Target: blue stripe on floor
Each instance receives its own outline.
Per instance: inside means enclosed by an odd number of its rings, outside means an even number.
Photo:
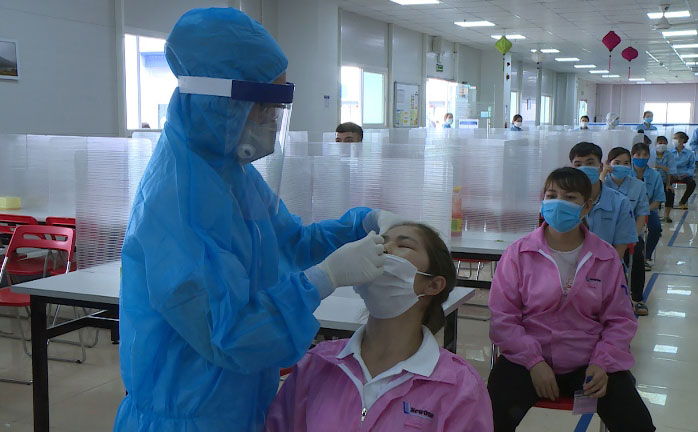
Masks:
[[[684,211],[684,213],[681,218],[675,229],[674,233],[671,238],[668,244],[668,247],[673,247],[673,245],[677,237],[688,214],[688,211]]]
[[[574,430],[574,432],[583,432],[587,431],[588,427],[591,422],[593,415],[594,414],[583,414]]]

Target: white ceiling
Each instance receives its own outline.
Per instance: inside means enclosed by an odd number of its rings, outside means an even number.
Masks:
[[[621,51],[631,45],[641,53],[631,64],[633,77],[640,77],[655,83],[698,82],[698,78],[682,60],[668,42],[679,43],[698,43],[698,36],[664,39],[660,31],[650,29],[657,20],[648,19],[647,12],[660,12],[659,3],[671,4],[670,11],[690,10],[692,17],[669,19],[673,26],[671,30],[698,29],[698,0],[578,0],[441,0],[440,5],[402,6],[387,0],[339,0],[340,7],[359,14],[434,36],[438,36],[477,48],[495,50],[495,41],[489,36],[495,34],[523,34],[527,40],[514,40],[511,52],[514,58],[532,61],[531,48],[558,48],[560,54],[546,54],[543,63],[546,67],[562,72],[576,72],[586,80],[604,83],[627,83],[628,63],[621,55]],[[554,57],[579,57],[582,64],[596,64],[601,70],[608,67],[608,51],[600,40],[611,29],[622,38],[621,44],[614,49],[611,73],[620,75],[620,79],[608,79],[574,68],[572,63],[563,64],[554,61]],[[496,27],[464,28],[456,26],[453,21],[487,20],[495,23]],[[698,49],[682,49],[679,54],[698,53]],[[652,60],[645,51],[652,53],[663,65]],[[688,63],[697,59],[685,59]]]

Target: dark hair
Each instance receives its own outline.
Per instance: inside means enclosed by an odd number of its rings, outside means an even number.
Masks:
[[[680,141],[684,144],[687,142],[688,142],[689,138],[688,135],[684,132],[676,132],[674,135],[678,136]]]
[[[358,125],[352,122],[346,122],[337,126],[335,133],[354,133],[358,135],[361,142],[363,139],[363,129]]]
[[[444,121],[448,119],[450,117],[448,116],[453,117],[453,114],[449,112],[447,112],[444,116]]]
[[[551,172],[544,183],[543,196],[550,185],[555,184],[564,190],[570,192],[577,192],[581,194],[586,202],[590,199],[592,192],[592,185],[588,176],[582,171],[578,169],[570,167],[562,167]]]
[[[651,145],[652,141],[651,138],[649,138],[646,134],[644,137],[644,144],[649,145],[647,146]]]
[[[589,117],[586,115],[582,115],[584,116],[581,116],[580,120],[583,119],[587,119],[585,120],[589,121]]]
[[[666,136],[658,136],[656,140],[657,144],[660,141],[667,143],[668,143],[668,138],[667,140]]]
[[[653,112],[651,111],[645,111],[643,114],[643,118],[648,114],[652,114],[653,116]]]
[[[410,223],[401,223],[395,226],[403,226],[415,228],[420,234],[424,242],[429,262],[427,273],[437,276],[441,276],[445,278],[446,282],[445,288],[438,294],[432,297],[431,301],[424,314],[422,324],[428,328],[434,335],[445,325],[445,316],[442,305],[448,298],[455,286],[457,274],[451,255],[447,247],[436,231],[427,225],[409,222]]]
[[[514,115],[513,119],[514,123],[517,119],[523,121],[523,119],[521,115],[519,114],[515,114],[517,115]]]
[[[598,145],[588,142],[580,142],[573,147],[570,151],[569,158],[571,163],[575,157],[585,157],[591,155],[596,156],[600,162],[602,161],[603,153],[602,149]]]
[[[631,154],[634,155],[639,153],[643,151],[647,152],[649,155],[650,151],[650,146],[646,143],[637,143],[632,147],[631,152]]]
[[[609,163],[621,155],[626,154],[630,157],[631,155],[630,151],[623,147],[614,147],[608,154],[607,159],[607,163]]]

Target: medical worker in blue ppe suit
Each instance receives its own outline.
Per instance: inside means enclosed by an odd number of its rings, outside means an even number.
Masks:
[[[277,392],[280,367],[293,365],[309,347],[319,327],[312,311],[338,286],[365,283],[383,274],[383,240],[377,233],[400,220],[392,213],[364,208],[352,209],[338,220],[304,226],[288,210],[250,162],[272,153],[286,131],[293,86],[285,83],[286,57],[265,29],[235,9],[200,9],[187,12],[173,28],[165,47],[166,58],[180,85],[171,97],[166,125],[137,192],[123,246],[120,312],[121,345],[120,350],[121,371],[127,394],[117,413],[114,431],[256,431],[264,427],[266,410]]]

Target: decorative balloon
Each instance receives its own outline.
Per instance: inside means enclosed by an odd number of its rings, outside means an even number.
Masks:
[[[639,54],[637,50],[632,47],[628,47],[622,51],[622,57],[628,61],[630,63],[633,59],[637,58]],[[629,64],[628,73],[628,78],[630,78],[631,70]]]
[[[512,47],[513,46],[511,42],[505,37],[507,36],[503,36],[496,42],[495,46],[499,52],[503,55],[507,55],[506,54]]]
[[[609,51],[609,61],[608,70],[611,71],[611,53],[615,47],[619,45],[621,41],[621,39],[614,31],[610,31],[603,37],[602,41]]]

